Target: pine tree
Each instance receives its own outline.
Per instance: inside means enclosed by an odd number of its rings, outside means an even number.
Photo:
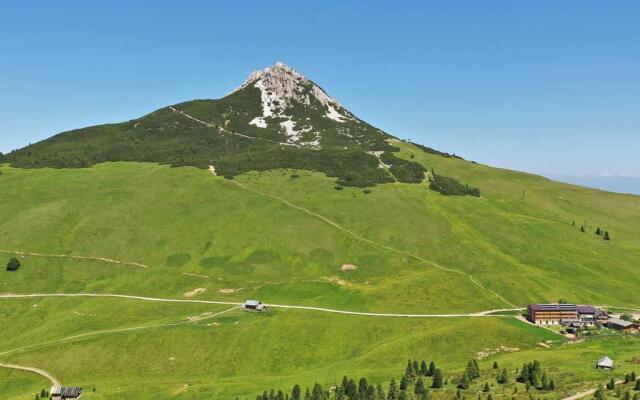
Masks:
[[[607,385],[607,389],[610,390],[614,390],[616,386],[615,382],[613,378],[611,378],[611,379]]]
[[[419,394],[423,393],[425,389],[424,382],[422,378],[423,377],[419,377],[416,383],[414,388],[414,392],[415,394]]]
[[[283,391],[279,389],[275,397],[276,400],[285,400],[285,396]]]
[[[497,361],[494,361],[493,365],[493,369],[499,369],[499,365]]]
[[[412,365],[413,369],[414,375],[415,376],[419,375],[419,365],[417,361],[418,360],[414,360]]]
[[[363,377],[359,381],[358,387],[358,391],[361,399],[362,398],[363,398],[369,386],[368,383],[367,379]]]
[[[435,388],[442,388],[443,386],[443,377],[442,372],[440,369],[436,369],[434,374],[433,379],[432,387]]]
[[[547,391],[549,390],[549,381],[548,376],[546,372],[543,372],[541,380],[541,388],[542,390]]]
[[[301,400],[301,389],[299,385],[297,383],[293,388],[291,394],[291,400]]]
[[[489,382],[485,383],[483,390],[485,392],[490,392],[490,387],[488,383]]]
[[[631,378],[630,374],[626,373],[628,374],[625,374],[624,383],[626,384],[630,382],[631,382]]]
[[[473,362],[475,374],[475,378],[479,378],[481,376],[480,371],[479,365],[477,360],[475,359],[473,359]]]
[[[397,387],[395,379],[392,379],[390,383],[389,388],[387,395],[387,400],[398,400],[399,394],[398,387]]]
[[[420,369],[420,374],[423,376],[428,376],[429,373],[426,362],[424,360],[421,362]]]
[[[608,231],[605,231],[603,239],[607,241],[611,240],[610,239],[610,236]]]
[[[374,385],[369,385],[364,396],[364,399],[369,400],[376,400],[376,392],[374,387],[372,386]],[[329,398],[328,396],[327,399]]]
[[[316,383],[314,386],[311,397],[311,400],[324,400],[324,392],[320,384]]]
[[[437,369],[434,361],[431,361],[429,365],[429,376],[434,376]]]
[[[382,385],[378,383],[376,389],[376,400],[385,400],[385,394]]]
[[[635,371],[632,371],[631,374],[631,380],[632,382],[637,380],[637,377]]]
[[[402,391],[406,390],[409,384],[409,379],[405,374],[401,379],[399,388]]]
[[[409,380],[410,379],[414,377],[414,373],[412,364],[410,360],[409,359],[405,372],[405,378],[406,376]]]
[[[505,368],[498,374],[497,378],[497,382],[501,384],[507,384],[509,380],[508,378],[508,374],[506,368]]]
[[[596,235],[601,235],[602,233],[601,229],[599,228],[601,227],[597,227],[596,232],[595,231]]]
[[[465,371],[463,375],[458,384],[458,388],[463,389],[468,389],[470,385],[471,379],[470,379],[468,371]]]
[[[304,400],[311,400],[311,394],[309,389],[307,386],[305,393],[305,395]]]
[[[549,383],[549,390],[555,390],[555,382],[552,378]]]
[[[606,400],[607,397],[606,394],[604,387],[600,384],[594,395],[594,399],[597,400]]]
[[[584,225],[581,225],[580,231],[583,233],[587,231],[586,230]]]

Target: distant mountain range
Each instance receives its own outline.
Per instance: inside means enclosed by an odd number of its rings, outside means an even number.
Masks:
[[[632,194],[640,195],[640,177],[603,176],[574,176],[568,175],[546,174],[548,178],[562,182],[588,187],[613,192]]]

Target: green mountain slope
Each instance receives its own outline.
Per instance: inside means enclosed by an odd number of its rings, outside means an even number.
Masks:
[[[554,182],[538,176],[484,166],[393,138],[364,123],[304,81],[297,85],[281,84],[279,97],[289,99],[280,111],[275,105],[265,112],[262,85],[272,84],[262,71],[224,99],[194,101],[167,107],[135,121],[71,131],[5,156],[0,164],[0,262],[18,255],[23,265],[17,272],[0,271],[0,294],[113,294],[238,303],[253,297],[270,304],[362,312],[439,315],[427,318],[382,317],[274,307],[266,314],[243,313],[226,304],[163,302],[119,298],[65,297],[0,298],[0,322],[4,335],[0,345],[0,361],[45,368],[65,383],[98,388],[82,398],[167,399],[251,398],[271,387],[289,390],[293,384],[331,386],[346,374],[385,384],[403,370],[408,358],[435,360],[450,380],[459,377],[469,358],[490,354],[481,365],[485,369],[496,359],[511,371],[534,359],[543,359],[557,381],[559,398],[602,379],[590,363],[605,352],[631,369],[630,359],[640,355],[639,340],[615,337],[568,345],[557,334],[525,324],[509,316],[479,317],[465,314],[522,307],[533,301],[570,301],[640,309],[640,197],[608,193]],[[481,191],[483,196],[445,196],[431,189],[432,171]],[[16,396],[42,383],[5,373],[15,385],[10,394]],[[455,397],[454,383],[432,394],[433,400]],[[595,234],[597,226],[611,234],[610,242]],[[352,187],[336,190],[335,177]],[[543,340],[555,341],[549,350],[537,345]],[[515,398],[528,398],[523,389]],[[205,169],[212,164],[218,176]]]

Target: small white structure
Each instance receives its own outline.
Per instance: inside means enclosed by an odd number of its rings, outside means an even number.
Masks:
[[[247,310],[248,311],[255,311],[262,312],[267,310],[266,306],[260,301],[256,300],[246,300],[244,304],[243,305],[243,309]]]
[[[607,356],[603,357],[598,360],[596,368],[598,369],[609,370],[613,369],[613,363],[612,359]]]

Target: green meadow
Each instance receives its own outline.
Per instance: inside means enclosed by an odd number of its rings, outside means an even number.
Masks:
[[[0,262],[17,255],[23,264],[17,272],[0,271],[0,293],[97,293],[236,302],[255,297],[267,303],[320,307],[363,312],[456,314],[525,306],[528,302],[567,300],[583,303],[640,308],[640,197],[608,193],[554,182],[537,176],[497,169],[459,159],[440,157],[399,141],[399,156],[481,190],[481,197],[440,195],[422,184],[393,183],[374,186],[369,193],[353,186],[335,190],[335,180],[317,172],[284,169],[247,173],[228,180],[197,168],[126,162],[106,163],[79,169],[19,169],[0,165]],[[251,398],[270,387],[289,391],[292,385],[334,384],[345,375],[385,383],[401,375],[408,358],[435,360],[449,379],[459,375],[470,358],[489,353],[480,365],[486,370],[494,360],[511,369],[538,358],[556,378],[559,394],[572,393],[606,379],[592,364],[604,353],[622,362],[640,356],[639,340],[615,337],[568,344],[557,334],[521,323],[512,317],[402,318],[343,315],[306,310],[274,309],[260,315],[234,310],[215,316],[232,306],[83,297],[63,298],[0,299],[0,361],[45,369],[66,384],[85,386],[86,398],[167,399]],[[32,398],[47,381],[29,373],[1,370],[0,389],[11,398]],[[593,233],[598,226],[611,234],[608,243]],[[548,350],[537,345],[546,339],[554,342]],[[440,397],[454,395],[450,384]]]

